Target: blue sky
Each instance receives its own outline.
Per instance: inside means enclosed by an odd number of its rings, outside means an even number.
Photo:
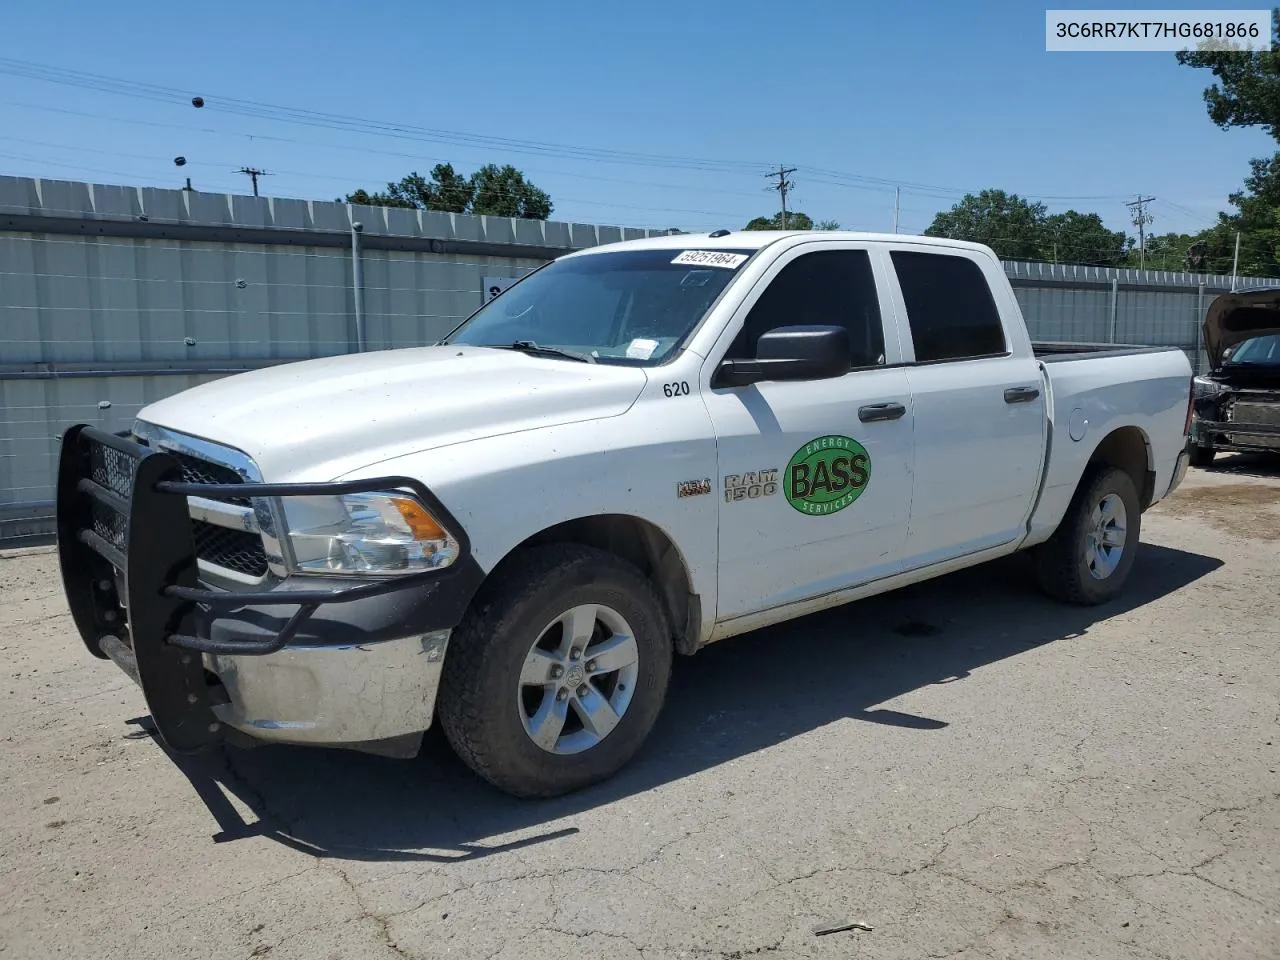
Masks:
[[[1098,211],[1115,229],[1130,229],[1123,201],[1139,192],[1156,198],[1154,232],[1206,227],[1247,173],[1249,157],[1273,153],[1276,144],[1258,131],[1220,131],[1208,121],[1200,95],[1209,75],[1177,65],[1171,53],[1045,53],[1044,5],[1024,3],[691,2],[446,4],[403,0],[181,3],[146,0],[8,0],[0,56],[154,85],[173,93],[146,100],[90,85],[70,86],[0,73],[0,173],[178,187],[189,174],[198,190],[248,192],[242,164],[267,169],[264,194],[327,199],[448,160],[465,173],[484,162],[513,163],[553,196],[556,219],[691,229],[732,228],[777,209],[762,170],[778,162],[798,168],[791,206],[856,229],[891,230],[895,183],[902,184],[901,228],[917,233],[965,191],[997,186],[1044,200],[1052,210]],[[219,98],[313,110],[427,129],[397,138],[230,113]],[[583,147],[615,151],[640,162],[607,162],[582,156]],[[457,134],[503,138],[519,144],[459,142]],[[700,165],[639,158],[635,154],[697,159]],[[185,102],[194,93],[206,98],[202,111]]]

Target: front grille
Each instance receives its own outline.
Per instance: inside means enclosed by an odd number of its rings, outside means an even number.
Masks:
[[[243,477],[232,468],[201,459],[187,454],[169,451],[172,456],[179,461],[183,472],[184,482],[204,484],[238,484],[243,482]],[[251,506],[249,498],[228,498],[224,502],[245,506]]]
[[[1242,425],[1251,424],[1280,426],[1280,402],[1262,402],[1237,400],[1228,411],[1228,420]]]
[[[260,535],[192,519],[192,527],[197,558],[209,564],[257,579],[265,576],[268,570],[265,550]],[[183,452],[165,450],[180,463],[183,482],[198,484],[241,484],[245,478],[233,468]],[[249,497],[231,497],[218,501],[245,507],[253,507]],[[100,530],[95,515],[95,530],[110,541],[115,542],[110,534],[115,530]],[[131,488],[132,480],[130,475],[127,482]]]
[[[1230,434],[1231,442],[1257,448],[1280,450],[1280,435],[1252,434],[1248,432],[1250,426],[1280,426],[1280,402],[1272,402],[1245,400],[1237,400],[1229,406],[1226,414],[1228,422],[1236,424],[1241,428],[1240,432]]]
[[[192,523],[197,556],[208,563],[255,578],[263,577],[267,572],[267,560],[260,535],[219,526],[194,519]]]

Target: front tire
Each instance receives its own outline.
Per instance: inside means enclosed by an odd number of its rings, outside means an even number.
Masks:
[[[1037,574],[1042,589],[1055,598],[1082,606],[1098,605],[1115,598],[1123,589],[1132,568],[1141,533],[1141,511],[1136,489],[1130,476],[1122,470],[1104,465],[1090,467],[1054,535],[1037,549]]]
[[[1208,468],[1214,461],[1216,452],[1212,447],[1190,444],[1188,450],[1188,461],[1190,466],[1201,468]]]
[[[443,670],[439,715],[445,733],[456,754],[478,775],[508,793],[523,797],[550,797],[576,790],[608,778],[632,758],[649,734],[661,710],[670,673],[672,652],[667,616],[653,585],[634,567],[611,554],[575,544],[554,544],[525,550],[508,561],[485,586],[451,638]]]

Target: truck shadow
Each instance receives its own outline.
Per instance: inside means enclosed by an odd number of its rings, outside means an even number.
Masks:
[[[1220,454],[1208,468],[1202,468],[1209,473],[1260,478],[1280,478],[1280,452],[1274,455],[1246,453],[1232,454]]]
[[[687,659],[679,657],[662,719],[639,756],[610,782],[551,801],[519,801],[478,781],[453,757],[439,732],[429,732],[420,758],[409,762],[334,750],[283,747],[229,748],[196,757],[172,757],[218,822],[217,843],[261,835],[314,855],[356,860],[450,862],[486,856],[576,833],[571,818],[576,814],[714,767],[847,717],[927,733],[948,726],[947,717],[917,717],[876,706],[922,686],[962,682],[973,670],[1049,643],[1068,642],[1098,622],[1142,606],[1194,582],[1222,565],[1219,559],[1146,544],[1125,597],[1109,605],[1088,610],[1054,603],[1035,592],[1025,560],[1015,557],[726,641]],[[258,821],[246,821],[228,799],[230,793],[252,810]],[[514,833],[519,840],[493,842]]]

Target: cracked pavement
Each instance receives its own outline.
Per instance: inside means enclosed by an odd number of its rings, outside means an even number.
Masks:
[[[413,762],[303,748],[228,749],[197,758],[170,758],[148,734],[142,695],[109,663],[90,658],[75,635],[60,594],[55,556],[46,547],[0,552],[0,649],[6,660],[0,805],[0,958],[20,958],[574,958],[836,958],[998,960],[1280,958],[1280,589],[1280,465],[1235,456],[1211,471],[1193,471],[1182,491],[1144,517],[1144,545],[1126,598],[1096,611],[1065,607],[1038,596],[1016,558],[719,644],[677,665],[665,714],[640,758],[609,784],[549,802],[514,801],[475,781],[433,732]],[[873,927],[817,936],[814,929],[859,921]]]

